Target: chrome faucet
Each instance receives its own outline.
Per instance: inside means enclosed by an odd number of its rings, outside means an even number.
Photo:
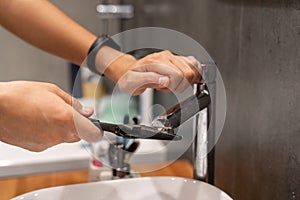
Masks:
[[[166,130],[172,130],[178,127],[190,118],[195,116],[194,121],[193,133],[195,137],[193,143],[194,171],[193,169],[194,179],[208,182],[213,184],[214,180],[214,147],[213,149],[215,138],[215,122],[216,88],[216,63],[206,64],[202,64],[202,83],[195,85],[194,90],[194,95],[188,98],[184,101],[171,108],[154,119],[152,123],[153,127],[160,128]]]
[[[196,180],[206,181],[211,184],[214,184],[214,151],[215,133],[216,101],[216,73],[217,67],[215,63],[209,64],[202,64],[202,73],[203,80],[207,84],[199,84],[194,87],[194,91],[196,94],[204,90],[208,90],[210,97],[211,101],[209,105],[204,109],[199,112],[196,116],[194,120],[194,129],[193,131],[195,136],[193,146],[194,166],[193,175]]]
[[[194,175],[194,179],[204,181],[209,181],[211,184],[213,181],[213,165],[213,160],[208,160],[213,158],[209,146],[209,142],[215,139],[209,134],[214,132],[209,128],[211,119],[214,115],[211,114],[211,97],[206,83],[203,83],[195,85],[194,90],[194,95],[188,98],[184,101],[174,106],[164,113],[161,114],[154,119],[151,125],[156,128],[160,128],[164,130],[172,130],[177,128],[186,121],[194,116],[194,123],[193,132],[194,138],[193,145],[194,169],[193,171]]]
[[[154,119],[151,126],[115,124],[104,123],[94,119],[90,119],[96,126],[103,130],[108,131],[122,137],[129,138],[154,139],[167,140],[180,140],[181,136],[175,134],[173,130],[179,127],[179,126],[189,119],[195,116],[194,121],[193,133],[195,137],[193,145],[194,169],[194,179],[208,182],[213,184],[214,170],[214,149],[212,148],[215,140],[215,116],[216,94],[216,71],[217,67],[215,63],[208,63],[204,64],[201,64],[202,68],[202,83],[194,85],[194,94],[182,102],[174,106],[167,111],[161,114]],[[147,48],[139,49],[128,53],[139,59],[151,53],[161,51],[161,49]],[[127,171],[128,166],[116,162],[117,169],[121,166],[125,168],[119,171]]]
[[[217,65],[213,62],[209,62],[201,65],[202,69],[202,83],[194,85],[194,95],[182,102],[176,105],[160,115],[153,120],[152,126],[166,132],[171,131],[176,128],[195,115],[194,122],[193,133],[195,137],[193,145],[194,169],[193,171],[194,179],[204,181],[213,184],[214,180],[214,147],[215,138],[216,98],[216,87]],[[151,53],[161,51],[160,49],[147,48],[129,52],[138,59],[139,59]]]

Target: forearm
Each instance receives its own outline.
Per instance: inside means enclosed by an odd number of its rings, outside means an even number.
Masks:
[[[68,60],[77,64],[81,64],[84,59],[85,58],[90,47],[96,38],[96,36],[85,29],[78,24],[49,2],[45,0],[0,0],[0,24],[10,31],[29,43],[52,54],[53,54]]]
[[[49,2],[45,0],[0,0],[0,24],[10,31],[29,43],[50,53],[58,56],[80,65],[86,57],[90,48],[96,39],[96,36],[82,27]],[[160,89],[169,89],[173,91],[183,91],[188,85],[188,83],[193,83],[200,79],[200,64],[194,57],[191,62],[174,55],[167,51],[150,55],[138,61],[132,56],[120,52],[114,49],[107,47],[99,50],[96,56],[95,66],[97,70],[113,80],[127,92],[132,88],[139,91],[133,94],[140,94],[146,87],[150,87]],[[171,84],[162,84],[161,77],[163,76]],[[139,78],[142,84],[135,84]],[[119,80],[123,77],[122,81]]]

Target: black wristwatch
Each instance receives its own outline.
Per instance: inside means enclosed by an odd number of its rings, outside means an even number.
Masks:
[[[102,75],[101,73],[97,71],[95,64],[95,61],[97,53],[102,46],[107,46],[120,51],[121,49],[119,45],[112,39],[107,35],[105,34],[103,34],[96,39],[90,48],[88,52],[87,59],[87,66],[90,70],[91,71],[97,74]]]

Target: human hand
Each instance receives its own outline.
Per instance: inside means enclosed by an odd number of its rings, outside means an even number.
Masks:
[[[65,142],[75,142],[80,140],[80,138],[90,142],[96,141],[102,137],[102,132],[87,119],[94,111],[90,108],[85,108],[76,100],[53,84],[23,81],[10,82],[0,83],[0,141],[27,149],[27,150],[39,152],[57,144]]]
[[[161,51],[163,52],[155,53],[151,54],[131,64],[127,72],[125,72],[117,82],[120,89],[124,92],[133,95],[138,95],[145,91],[148,88],[152,88],[163,91],[171,91],[177,93],[181,93],[188,87],[195,83],[200,82],[201,78],[200,72],[201,68],[200,64],[195,58],[191,56],[187,57],[181,56],[177,56],[168,51]]]
[[[142,93],[147,88],[154,88],[159,90],[177,92],[182,92],[189,86],[200,81],[202,71],[200,63],[192,56],[187,57],[174,55],[168,51],[164,51],[151,54],[137,61],[133,56],[126,54],[119,55],[119,57],[109,64],[104,73],[115,82],[116,82],[122,91],[131,95],[137,95]],[[114,53],[110,54],[114,56]]]

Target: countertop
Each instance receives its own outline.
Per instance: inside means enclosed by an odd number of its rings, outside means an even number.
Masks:
[[[68,143],[57,145],[42,152],[37,153],[28,151],[17,147],[0,142],[0,178],[5,178],[23,176],[46,173],[68,171],[80,170],[89,168],[89,161],[92,156],[86,142]],[[143,164],[159,162],[164,162],[167,160],[166,149],[161,141],[147,140],[142,140],[139,148],[136,153],[132,155],[131,163],[138,164]],[[155,146],[155,152],[153,149]]]
[[[7,200],[18,195],[35,190],[44,188],[71,184],[86,183],[88,182],[88,170],[80,170],[82,171],[63,172],[38,175],[29,176],[18,178],[0,179],[0,200]],[[178,160],[166,166],[166,163],[142,164],[134,165],[133,168],[137,170],[142,170],[143,172],[145,168],[153,168],[160,165],[165,165],[166,167],[150,172],[145,173],[141,173],[141,176],[176,176],[188,178],[192,178],[193,170],[191,165],[188,161],[182,160]]]

